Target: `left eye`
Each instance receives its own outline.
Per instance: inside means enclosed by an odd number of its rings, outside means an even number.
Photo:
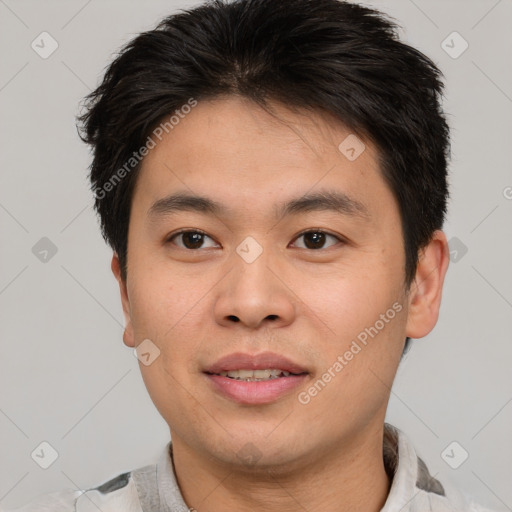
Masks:
[[[310,230],[299,235],[295,240],[302,238],[304,238],[304,246],[298,248],[313,249],[320,249],[325,248],[324,246],[327,238],[332,238],[335,242],[339,242],[342,240],[335,236],[320,230]]]

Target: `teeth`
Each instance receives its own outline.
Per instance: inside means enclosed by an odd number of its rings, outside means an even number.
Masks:
[[[229,377],[237,380],[254,381],[268,380],[278,378],[282,376],[286,377],[290,375],[290,372],[278,369],[267,369],[253,370],[242,369],[238,370],[224,371],[220,372],[221,376]]]

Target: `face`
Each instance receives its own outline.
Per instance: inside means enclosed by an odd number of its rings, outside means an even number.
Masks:
[[[420,337],[434,326],[446,262],[442,247],[426,253],[422,261],[431,266],[428,280],[408,294],[404,285],[405,253],[398,206],[378,167],[376,149],[367,141],[359,140],[339,123],[323,114],[297,113],[273,103],[277,118],[247,100],[233,97],[199,102],[144,158],[133,196],[128,238],[128,267],[126,283],[120,277],[116,254],[111,265],[119,281],[127,325],[123,341],[129,346],[144,344],[148,364],[139,363],[150,396],[169,426],[173,441],[225,464],[239,464],[250,459],[261,466],[300,463],[315,454],[329,455],[375,432],[383,422],[390,390],[406,336]],[[441,278],[429,285],[435,265]],[[225,375],[225,371],[238,369],[250,371]]]

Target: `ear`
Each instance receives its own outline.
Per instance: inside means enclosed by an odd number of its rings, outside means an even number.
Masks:
[[[428,245],[421,250],[414,280],[409,291],[409,300],[408,315],[406,327],[406,336],[413,338],[421,338],[427,335],[434,327],[438,319],[444,280],[449,263],[449,251],[448,244],[445,234],[437,229]]]
[[[130,304],[127,291],[126,281],[123,280],[121,274],[121,268],[118,256],[114,251],[111,263],[111,269],[119,285],[122,305],[126,325],[123,337],[123,342],[129,347],[135,347],[135,340],[131,318]]]

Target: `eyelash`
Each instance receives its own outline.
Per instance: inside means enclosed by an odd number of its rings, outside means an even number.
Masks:
[[[319,228],[318,229],[312,228],[302,231],[302,232],[295,236],[294,241],[298,240],[298,239],[306,234],[311,233],[319,233],[327,235],[332,237],[338,240],[338,242],[345,243],[347,241],[339,236]],[[170,235],[166,240],[166,243],[170,243],[181,234],[190,233],[194,233],[203,235],[213,240],[207,233],[199,229],[184,229]],[[202,248],[196,249],[191,249],[180,247],[178,248],[193,252],[197,251]],[[323,248],[318,249],[308,249],[311,251],[316,251],[327,250]]]

